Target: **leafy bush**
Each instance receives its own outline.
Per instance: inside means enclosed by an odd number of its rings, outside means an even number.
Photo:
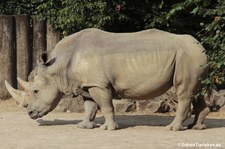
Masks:
[[[188,9],[189,15],[194,15],[188,20],[192,25],[190,26],[192,31],[196,30],[197,32],[192,35],[196,36],[199,39],[207,49],[208,59],[209,60],[208,65],[210,69],[208,78],[203,80],[202,81],[206,88],[224,88],[225,82],[225,39],[225,0],[219,0],[215,1],[211,0],[186,0],[179,3],[174,4],[173,8],[172,8],[167,16],[167,19],[171,19],[175,18],[175,21],[180,22],[178,16],[184,15]],[[190,24],[182,22],[181,26],[189,25]],[[199,19],[193,19],[197,17]]]

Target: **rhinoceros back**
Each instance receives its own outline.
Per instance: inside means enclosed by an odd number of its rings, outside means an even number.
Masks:
[[[104,88],[110,84],[121,97],[126,98],[136,98],[143,99],[160,95],[170,88],[174,83],[174,75],[176,68],[177,62],[182,63],[182,58],[177,56],[183,55],[187,56],[187,61],[194,60],[196,58],[201,59],[201,56],[192,53],[194,52],[202,54],[202,50],[200,46],[193,49],[189,44],[193,44],[191,39],[185,39],[186,37],[154,29],[133,33],[110,33],[94,29],[89,29],[80,33],[81,35],[74,41],[77,45],[75,55],[73,58],[73,73],[79,76],[81,82],[84,82],[85,86],[98,86]]]

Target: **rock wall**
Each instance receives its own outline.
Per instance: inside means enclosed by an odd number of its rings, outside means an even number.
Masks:
[[[162,95],[153,99],[145,100],[131,100],[127,99],[117,100],[118,99],[113,100],[113,104],[115,109],[115,112],[134,112],[139,111],[137,112],[142,112],[144,111],[153,113],[157,112],[162,113],[174,111],[176,110],[176,104],[177,99],[173,89],[171,89]],[[84,110],[83,105],[83,101],[82,97],[73,98],[71,97],[64,97],[60,102],[57,108],[56,107],[56,111],[67,112],[83,112]]]
[[[177,103],[177,98],[176,96],[173,88],[169,90],[164,94],[158,97],[152,99],[144,100],[131,100],[127,99],[117,100],[113,100],[113,104],[116,112],[124,113],[125,112],[136,112],[161,113],[172,112],[176,111]],[[56,107],[56,111],[65,112],[84,112],[83,101],[82,97],[73,98],[69,97],[64,97],[60,102],[57,108]],[[217,91],[213,90],[209,98],[210,98],[211,103],[213,103],[211,107],[211,111],[214,112],[221,111],[225,111],[225,90],[223,90]]]

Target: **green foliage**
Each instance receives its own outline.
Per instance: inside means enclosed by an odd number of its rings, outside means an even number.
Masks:
[[[190,33],[199,39],[207,49],[208,59],[209,74],[207,78],[202,80],[202,82],[204,85],[202,92],[203,93],[209,88],[224,88],[225,82],[225,37],[225,1],[223,0],[182,0],[184,1],[174,4],[167,16],[167,20],[173,25],[176,25],[178,29],[183,26],[186,30],[190,29],[189,33]],[[185,17],[188,21],[183,21],[184,15],[189,17]],[[178,23],[181,22],[181,24]]]
[[[31,1],[33,0],[1,0],[0,3],[0,14],[10,15],[19,14],[32,14],[33,10],[34,12],[34,7],[35,7],[32,3]]]
[[[19,14],[24,13],[32,15],[38,15],[44,20],[48,20],[54,29],[61,30],[67,35],[82,29],[87,28],[93,27],[115,32],[125,32],[136,31],[154,27],[161,28],[167,28],[166,23],[164,18],[168,11],[170,7],[173,3],[169,2],[164,2],[164,0],[139,0],[141,1],[133,0],[105,0],[107,1],[101,0],[47,0],[9,0],[3,2],[0,6],[0,14]]]

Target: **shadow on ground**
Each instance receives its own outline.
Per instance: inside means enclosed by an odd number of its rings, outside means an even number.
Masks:
[[[38,125],[41,126],[45,126],[60,125],[64,125],[77,124],[82,121],[80,120],[64,120],[60,119],[48,120],[39,119],[35,121],[40,124]]]
[[[118,116],[117,115],[116,120],[121,128],[125,128],[139,126],[166,126],[170,124],[173,121],[174,117],[172,116],[165,116],[147,115],[121,115],[123,116]],[[206,124],[207,128],[216,128],[225,127],[225,119],[214,119],[208,118],[203,122]],[[191,118],[187,120],[186,120],[184,124],[184,126],[188,126],[187,125],[192,123],[194,119],[195,118]]]
[[[116,121],[119,125],[121,129],[138,126],[166,126],[170,124],[173,121],[174,117],[172,116],[165,116],[147,115],[117,115],[116,117]],[[64,125],[77,124],[83,120],[61,120],[63,119],[48,120],[38,119],[37,121],[39,124],[39,126],[43,126],[60,125]],[[207,118],[205,121],[207,128],[216,128],[225,127],[225,119],[217,119]],[[103,117],[99,117],[95,119],[95,122],[98,124],[102,124],[104,123],[104,119]],[[185,120],[184,126],[186,126],[191,123],[193,122],[193,118],[191,118],[186,121]]]

